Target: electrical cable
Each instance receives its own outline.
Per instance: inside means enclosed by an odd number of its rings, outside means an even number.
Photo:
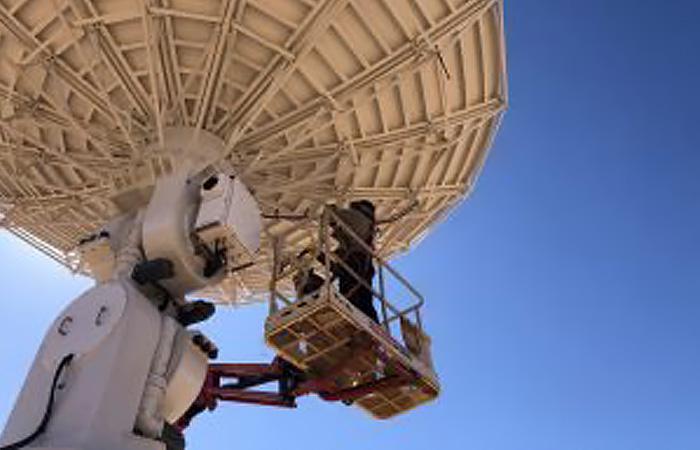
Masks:
[[[384,219],[380,219],[376,220],[377,225],[385,225],[394,223],[406,216],[410,213],[421,204],[416,198],[409,206],[403,210],[392,216]]]
[[[54,404],[57,385],[64,370],[72,361],[75,355],[71,353],[63,357],[58,366],[54,375],[51,387],[48,403],[43,417],[37,429],[31,434],[25,438],[15,443],[5,446],[0,447],[0,450],[18,450],[32,443],[37,438],[44,433],[48,425],[52,412]]]
[[[264,219],[278,220],[299,221],[303,221],[307,220],[311,218],[308,214],[278,214],[280,213],[268,214],[264,213],[260,215]]]

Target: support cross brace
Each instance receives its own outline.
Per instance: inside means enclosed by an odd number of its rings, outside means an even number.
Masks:
[[[310,378],[288,362],[276,357],[270,364],[248,363],[218,363],[209,365],[206,379],[199,396],[190,408],[178,422],[177,427],[181,430],[187,428],[194,417],[205,410],[213,411],[221,401],[290,408],[296,408],[296,398],[306,395],[316,394],[325,401],[350,403],[371,393],[407,384],[417,379],[418,375],[403,367],[393,367],[382,377],[359,385],[340,389],[334,383],[334,376],[342,371],[349,364],[353,363],[351,358],[332,369],[324,376]],[[277,391],[249,390],[252,388],[277,381]],[[232,382],[221,383],[227,380]]]

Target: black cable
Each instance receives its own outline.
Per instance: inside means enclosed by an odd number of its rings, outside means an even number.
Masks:
[[[376,221],[376,225],[384,225],[391,224],[401,219],[410,213],[421,204],[418,200],[414,200],[408,207],[394,215],[390,217],[384,219],[380,219]]]
[[[274,213],[262,213],[261,216],[264,219],[278,220],[299,221],[303,221],[308,220],[312,218],[308,207],[305,212],[302,214],[279,213],[279,209],[275,208]]]
[[[70,364],[74,357],[74,354],[67,354],[60,362],[54,374],[50,392],[49,399],[44,415],[37,429],[32,434],[18,442],[5,446],[0,447],[0,450],[18,450],[30,444],[38,437],[45,432],[51,416],[54,404],[56,388],[62,374],[66,367]]]
[[[235,266],[230,269],[229,268],[229,273],[235,273],[249,268],[255,265],[257,263],[254,261],[250,262],[249,262],[236,266]]]
[[[260,214],[263,219],[279,220],[298,221],[302,221],[310,219],[309,215],[284,214],[283,214],[274,213],[276,214]]]

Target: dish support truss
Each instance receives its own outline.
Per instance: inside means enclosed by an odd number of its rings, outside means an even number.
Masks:
[[[374,201],[380,217],[391,217],[415,203],[408,214],[383,226],[377,251],[385,258],[409,248],[472,190],[508,102],[502,0],[99,0],[1,0],[0,9],[0,225],[75,271],[82,268],[72,253],[77,243],[116,217],[136,210],[146,199],[156,179],[173,171],[178,158],[164,145],[167,127],[190,128],[216,135],[226,145],[221,161],[232,166],[255,195],[267,217],[263,247],[255,265],[226,279],[226,289],[212,289],[209,296],[227,304],[261,298],[268,288],[273,241],[297,225],[282,216],[317,215],[323,205],[365,198]],[[306,230],[298,229],[285,240],[301,249]]]

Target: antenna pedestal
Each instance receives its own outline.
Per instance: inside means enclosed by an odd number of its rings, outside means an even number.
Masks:
[[[5,445],[20,441],[37,429],[47,408],[53,379],[60,361],[65,355],[74,354],[74,359],[59,377],[55,392],[55,400],[46,430],[25,448],[99,450],[166,450],[162,443],[134,435],[133,431],[152,360],[158,346],[162,320],[159,311],[128,282],[112,282],[94,287],[83,294],[61,313],[48,330],[4,431],[0,442]]]
[[[185,330],[185,326],[206,319],[214,310],[197,311],[198,303],[186,304],[185,294],[220,281],[230,264],[241,263],[258,249],[260,230],[259,208],[243,184],[231,175],[185,163],[181,169],[159,180],[147,208],[86,239],[81,245],[92,258],[103,282],[90,289],[69,305],[49,328],[0,441],[4,446],[19,443],[21,448],[100,450],[174,450],[183,448],[182,442],[166,446],[163,441],[172,442],[167,424],[174,425],[196,399],[205,381],[209,357],[216,357],[216,346],[200,333]]]

